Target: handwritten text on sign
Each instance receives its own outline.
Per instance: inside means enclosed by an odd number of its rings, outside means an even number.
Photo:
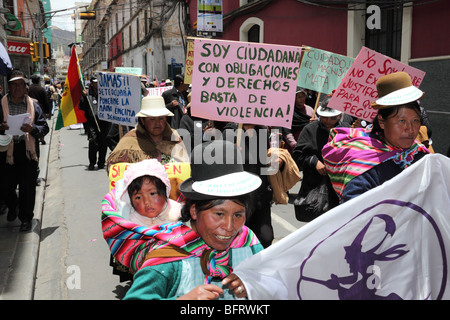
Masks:
[[[331,98],[328,107],[340,110],[355,117],[372,122],[378,112],[369,105],[378,99],[378,95],[376,85],[377,80],[382,76],[396,72],[403,71],[409,74],[412,81],[412,85],[419,87],[426,73],[410,66],[409,66],[387,56],[383,55],[365,47],[363,47],[351,67]]]
[[[192,82],[193,65],[194,53],[194,41],[188,40],[187,43],[186,61],[185,66],[185,70],[184,83],[189,84],[193,83]]]
[[[192,95],[191,99],[192,115],[213,120],[287,127],[291,126],[297,79],[301,58],[301,47],[280,46],[255,43],[195,39],[194,48],[194,62]]]
[[[348,57],[322,50],[310,47],[310,50],[305,52],[302,59],[302,62],[298,79],[298,86],[308,89],[323,93],[328,94],[337,88],[339,84],[352,64],[355,59]]]
[[[140,81],[138,76],[124,74],[105,72],[98,72],[98,113],[99,119],[114,123],[121,125],[132,126],[136,125],[136,120],[135,115],[140,111],[141,101],[141,88]]]

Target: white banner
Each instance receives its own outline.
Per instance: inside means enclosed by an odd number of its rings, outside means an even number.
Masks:
[[[285,238],[240,264],[234,271],[243,281],[250,299],[292,300],[299,299],[379,299],[430,300],[450,298],[450,278],[448,274],[450,251],[450,159],[440,154],[433,154],[425,157],[390,181],[343,204],[324,214]]]

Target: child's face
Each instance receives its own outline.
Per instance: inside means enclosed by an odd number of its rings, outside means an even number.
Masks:
[[[149,179],[144,179],[141,190],[137,191],[132,195],[131,200],[136,211],[140,214],[149,218],[155,218],[161,213],[164,208],[165,204],[165,198],[157,193],[157,189],[153,183]]]

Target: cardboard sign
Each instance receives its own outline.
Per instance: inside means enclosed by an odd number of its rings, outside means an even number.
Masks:
[[[355,59],[326,51],[309,47],[311,49],[304,52],[298,80],[298,86],[304,88],[327,94],[332,93],[332,91],[336,89],[346,74]]]
[[[193,65],[194,57],[194,41],[188,39],[187,44],[186,60],[185,64],[185,68],[184,83],[189,84],[193,83],[192,82]]]
[[[301,59],[301,47],[284,46],[255,43],[201,39],[194,39],[194,65],[192,78],[191,111],[192,115],[207,119],[229,122],[256,124],[291,128],[297,80]]]
[[[106,72],[98,72],[98,113],[99,119],[125,126],[135,126],[137,121],[135,115],[140,111],[141,105],[141,86],[139,77],[134,75]]]
[[[168,163],[163,165],[167,173],[170,181],[177,181],[179,182],[176,186],[183,181],[190,177],[190,163],[180,163]],[[125,171],[132,163],[117,163],[112,165],[111,166],[109,172],[109,180],[110,184],[108,189],[111,190],[115,187],[115,182],[123,178]],[[170,184],[174,185],[173,183]]]
[[[378,99],[378,95],[375,82],[382,76],[396,72],[402,71],[407,72],[410,76],[412,81],[412,85],[419,87],[426,73],[410,66],[409,66],[387,56],[383,55],[363,46],[354,62],[344,78],[334,93],[327,107],[339,110],[350,115],[367,121],[372,122],[378,112],[369,105]]]

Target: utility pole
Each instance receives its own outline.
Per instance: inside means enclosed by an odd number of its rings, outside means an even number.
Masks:
[[[40,59],[39,64],[39,72],[41,76],[42,78],[44,74],[44,66],[43,57],[44,53],[43,48],[43,43],[42,28],[43,26],[41,13],[39,11],[36,15],[37,19],[38,27],[36,28],[37,30],[39,45],[39,55]]]

